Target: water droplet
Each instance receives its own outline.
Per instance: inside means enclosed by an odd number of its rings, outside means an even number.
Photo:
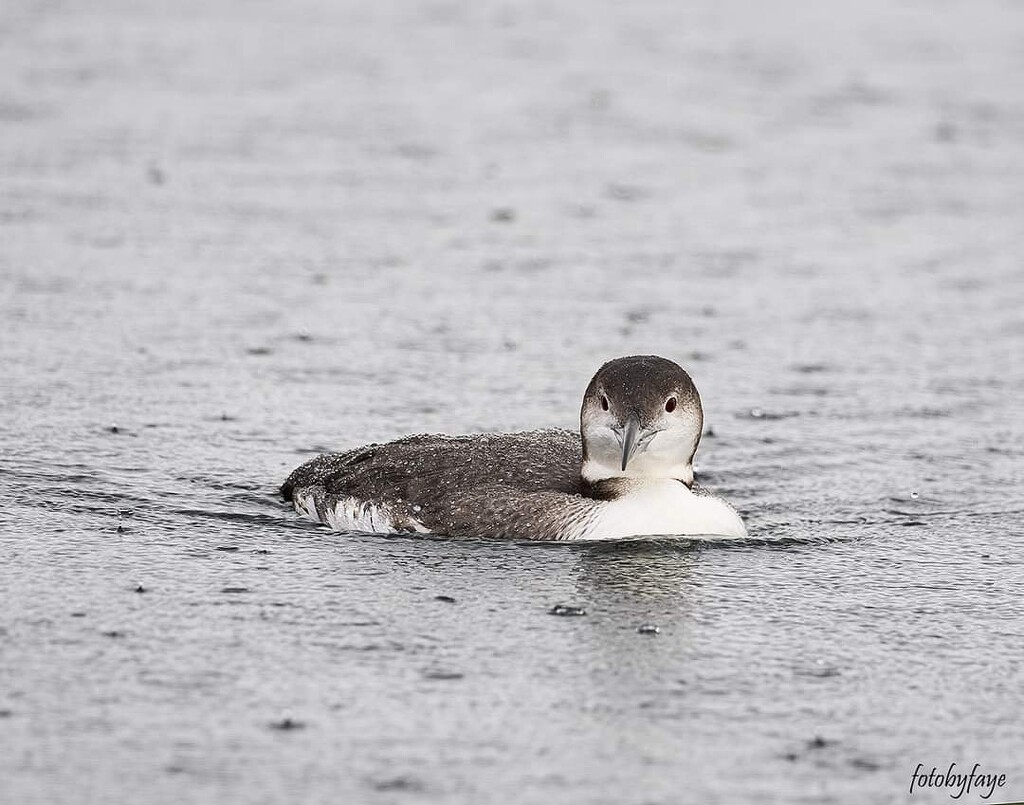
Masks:
[[[283,731],[288,731],[302,729],[306,726],[304,723],[289,716],[287,716],[277,721],[271,722],[269,726],[272,729]]]

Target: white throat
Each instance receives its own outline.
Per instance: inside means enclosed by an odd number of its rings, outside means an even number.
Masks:
[[[590,483],[616,478],[645,479],[649,480],[670,479],[681,481],[688,486],[692,486],[693,480],[692,458],[699,436],[699,431],[687,426],[664,427],[658,430],[636,450],[623,470],[622,465],[622,443],[611,427],[587,427],[583,434],[586,444],[586,459],[582,468],[582,478]]]
[[[642,455],[630,461],[625,470],[620,469],[620,465],[610,465],[589,457],[583,464],[581,473],[584,480],[591,484],[615,478],[624,478],[653,481],[671,479],[680,481],[689,487],[693,484],[693,468],[691,463],[653,461]]]

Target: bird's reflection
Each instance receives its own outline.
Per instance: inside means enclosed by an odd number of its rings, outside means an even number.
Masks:
[[[579,657],[587,658],[594,695],[615,697],[623,688],[624,677],[637,681],[644,679],[655,687],[673,684],[680,674],[680,666],[691,642],[699,600],[696,568],[705,552],[697,542],[646,539],[594,544],[578,548],[575,583],[578,600],[588,611],[588,628],[580,631],[578,637],[581,643]]]
[[[640,539],[582,545],[577,548],[577,588],[582,598],[613,610],[624,607],[672,611],[686,610],[693,583],[692,569],[700,557],[701,545],[697,541],[669,539]]]

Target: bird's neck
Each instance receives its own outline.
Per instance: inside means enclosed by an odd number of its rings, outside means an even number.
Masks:
[[[689,482],[682,479],[662,477],[640,476],[622,476],[605,478],[591,482],[584,479],[585,488],[589,497],[599,500],[614,500],[632,492],[668,483],[677,483],[692,490],[692,474]]]

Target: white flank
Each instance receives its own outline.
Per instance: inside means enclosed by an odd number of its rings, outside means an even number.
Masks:
[[[404,517],[397,518],[390,507],[352,497],[340,498],[334,507],[326,511],[324,520],[319,517],[312,495],[299,493],[294,497],[294,505],[297,512],[315,521],[324,523],[336,531],[356,531],[370,533],[393,533],[412,530],[418,533],[429,533],[428,529],[415,519]]]
[[[621,497],[608,501],[593,501],[593,512],[568,526],[562,540],[608,540],[639,536],[700,536],[730,539],[747,537],[747,533],[741,518],[725,501],[712,496],[695,494],[681,482],[669,479],[639,481]],[[390,533],[414,531],[418,533],[431,533],[418,520],[396,515],[390,507],[351,497],[342,498],[320,518],[311,494],[299,492],[293,500],[297,512],[315,521],[324,523],[336,531],[354,531],[370,533]]]

